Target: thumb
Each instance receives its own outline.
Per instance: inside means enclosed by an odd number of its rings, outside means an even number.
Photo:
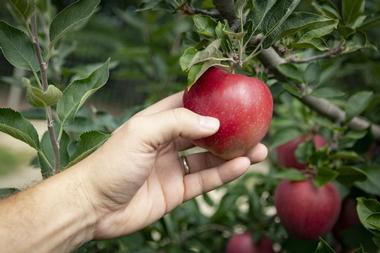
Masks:
[[[140,117],[139,123],[140,127],[141,139],[147,144],[154,146],[157,146],[174,140],[179,137],[182,137],[188,139],[197,139],[209,136],[217,132],[220,125],[218,119],[206,116],[202,116],[184,108],[178,108],[170,110],[164,111],[158,113]]]

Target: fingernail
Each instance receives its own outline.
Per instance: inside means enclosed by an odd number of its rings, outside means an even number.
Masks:
[[[218,119],[211,117],[206,116],[202,116],[201,118],[200,116],[200,126],[204,129],[210,131],[216,131],[219,127],[220,124]]]

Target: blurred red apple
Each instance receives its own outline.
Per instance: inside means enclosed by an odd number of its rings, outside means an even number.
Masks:
[[[185,91],[183,98],[184,107],[199,114],[206,116],[211,116],[219,119],[220,125],[219,131],[212,136],[193,141],[195,144],[208,150],[219,157],[226,159],[231,159],[236,157],[245,155],[250,149],[261,141],[267,132],[271,122],[273,106],[272,96],[270,91],[265,83],[259,79],[239,74],[232,74],[218,68],[212,67],[203,74],[189,90]]]
[[[255,248],[250,234],[248,233],[245,233],[241,234],[234,234],[229,240],[227,244],[226,251],[226,253],[258,253]]]
[[[334,234],[338,239],[344,231],[356,225],[361,224],[358,215],[356,208],[356,201],[351,198],[347,198],[343,201],[340,214],[338,220],[335,225],[333,230]]]
[[[313,240],[330,231],[337,220],[340,210],[340,197],[338,192],[334,185],[330,183],[328,183],[320,187],[316,187],[311,180],[307,180],[294,182],[284,180],[278,185],[275,192],[275,204],[277,212],[282,224],[288,232],[289,234],[301,239],[308,239]]]
[[[298,146],[299,145],[304,142],[308,141],[312,138],[315,148],[318,149],[326,145],[326,141],[322,136],[318,135],[311,136],[309,135],[304,135],[296,138],[286,143],[279,146],[276,151],[277,151],[277,159],[279,164],[285,167],[290,167],[295,168],[300,170],[304,170],[306,167],[306,165],[298,161],[295,155],[296,150]]]
[[[256,248],[258,253],[274,253],[273,247],[273,243],[269,238],[264,235],[255,245]]]

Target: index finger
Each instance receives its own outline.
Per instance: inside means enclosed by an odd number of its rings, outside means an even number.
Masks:
[[[152,114],[180,107],[183,107],[182,96],[183,98],[183,91],[182,91],[172,95],[161,100],[141,111],[134,115],[137,116],[143,116]]]

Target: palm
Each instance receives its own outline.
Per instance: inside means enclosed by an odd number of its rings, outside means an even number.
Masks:
[[[113,237],[129,233],[142,228],[155,221],[184,201],[184,195],[183,170],[179,161],[176,148],[174,144],[169,144],[159,148],[156,152],[149,154],[145,154],[141,155],[140,159],[145,159],[144,166],[135,170],[151,172],[136,194],[132,199],[129,204],[118,210],[107,215],[98,226],[97,233],[97,237],[101,238],[108,237]],[[129,225],[129,219],[134,219],[133,226]],[[134,218],[138,216],[138,221]],[[139,155],[135,158],[138,159]]]

